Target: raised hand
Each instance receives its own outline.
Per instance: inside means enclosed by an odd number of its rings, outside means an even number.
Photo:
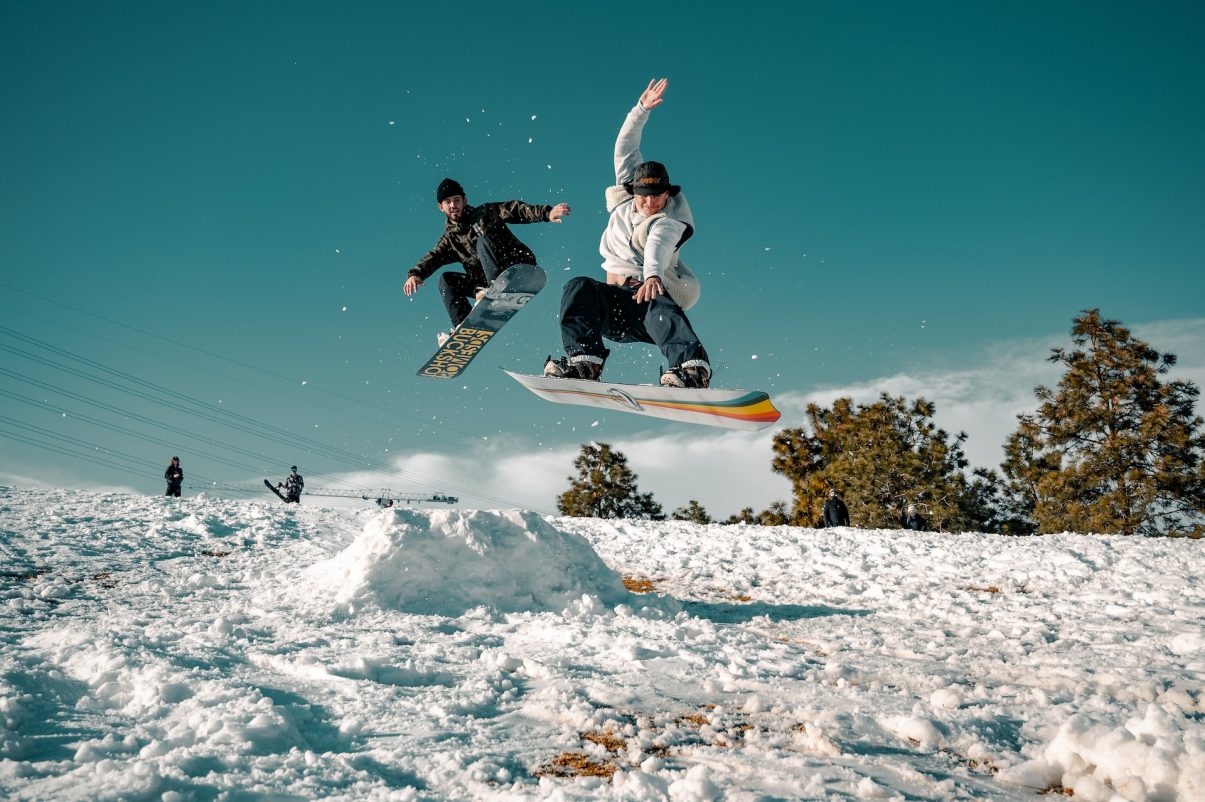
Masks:
[[[668,78],[652,79],[649,84],[640,97],[640,103],[646,110],[650,110],[663,103],[663,97],[668,85]]]

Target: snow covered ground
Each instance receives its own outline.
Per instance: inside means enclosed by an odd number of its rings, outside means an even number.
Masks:
[[[347,510],[201,498],[187,500],[0,488],[0,797],[23,800],[286,800],[526,800],[1033,799],[1050,788],[1084,800],[1205,800],[1205,646],[1202,542],[1071,535],[1037,538],[549,519],[523,511]]]

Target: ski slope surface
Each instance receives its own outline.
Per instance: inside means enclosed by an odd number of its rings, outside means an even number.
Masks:
[[[520,510],[329,509],[271,503],[0,488],[0,798],[19,800],[796,800],[1035,800],[1042,792],[1072,794],[1075,800],[1205,801],[1205,602],[1202,542],[1072,534],[1036,538],[550,518]]]

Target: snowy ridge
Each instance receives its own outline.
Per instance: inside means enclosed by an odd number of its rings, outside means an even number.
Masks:
[[[1034,799],[1036,790],[1066,788],[1079,800],[1204,800],[1205,796],[1203,569],[1201,542],[1072,535],[1017,540],[995,536],[552,519],[521,511],[354,511],[195,499],[0,489],[0,797],[19,799],[635,799]]]

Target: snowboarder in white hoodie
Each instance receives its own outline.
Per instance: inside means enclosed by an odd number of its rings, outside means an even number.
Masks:
[[[616,185],[606,191],[609,220],[600,243],[606,282],[579,275],[565,284],[561,305],[561,332],[566,357],[546,362],[543,375],[598,380],[609,352],[602,340],[657,344],[670,366],[659,380],[663,386],[708,388],[711,374],[707,353],[684,312],[699,300],[698,278],[680,261],[678,251],[694,232],[694,219],[681,187],[670,183],[668,169],[662,163],[644,160],[640,150],[642,132],[652,110],[663,102],[668,79],[652,79],[622,124],[614,150]]]

